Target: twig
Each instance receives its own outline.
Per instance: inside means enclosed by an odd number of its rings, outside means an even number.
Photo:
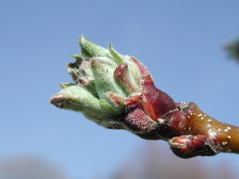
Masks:
[[[198,156],[211,156],[223,152],[239,153],[239,128],[216,120],[201,111],[196,104],[189,102],[175,103],[173,99],[167,94],[156,88],[148,69],[134,57],[124,56],[115,51],[111,44],[107,50],[90,42],[81,35],[80,42],[82,55],[73,55],[77,62],[68,64],[67,68],[68,72],[72,77],[74,83],[60,84],[64,89],[51,98],[51,103],[60,108],[73,110],[82,112],[86,117],[100,125],[110,129],[125,129],[145,139],[154,140],[162,139],[168,142],[173,152],[178,156],[182,158],[188,158]]]

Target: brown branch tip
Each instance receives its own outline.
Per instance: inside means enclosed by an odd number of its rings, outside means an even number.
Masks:
[[[81,35],[80,42],[82,55],[73,55],[76,61],[67,65],[68,72],[72,77],[74,83],[60,84],[64,89],[51,98],[51,103],[60,108],[83,112],[85,117],[109,129],[122,129],[127,130],[135,134],[144,139],[153,140],[164,140],[168,142],[172,150],[178,157],[185,158],[189,158],[197,156],[212,156],[222,152],[239,153],[239,128],[219,121],[202,112],[195,103],[187,102],[176,103],[169,95],[156,88],[151,75],[147,68],[140,62],[136,58],[120,54],[110,45],[108,49],[103,48],[90,42]]]

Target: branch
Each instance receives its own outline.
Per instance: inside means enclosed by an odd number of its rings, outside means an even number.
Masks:
[[[155,140],[164,140],[168,142],[173,152],[178,156],[182,158],[188,158],[198,156],[211,156],[223,152],[239,153],[239,128],[216,120],[201,111],[196,104],[189,102],[176,103],[169,95],[156,88],[151,75],[147,68],[134,57],[125,56],[120,54],[110,45],[108,50],[90,42],[82,36],[79,40],[81,48],[81,55],[72,55],[76,59],[75,63],[69,63],[67,66],[68,73],[73,77],[74,83],[69,83],[61,84],[62,90],[57,94],[51,98],[51,103],[60,108],[82,112],[84,116],[100,125],[110,129],[122,129],[127,130],[135,134],[144,139]]]

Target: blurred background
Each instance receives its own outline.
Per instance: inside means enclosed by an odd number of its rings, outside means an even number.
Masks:
[[[111,41],[118,52],[136,57],[146,65],[152,73],[157,87],[166,92],[177,102],[193,101],[207,114],[217,119],[238,126],[239,122],[238,114],[239,66],[237,62],[229,59],[224,47],[230,42],[239,36],[239,1],[234,0],[222,1],[192,1],[186,0],[178,1],[174,0],[168,1],[154,0],[150,1],[136,0],[103,1],[71,0],[66,1],[58,0],[45,0],[37,1],[24,0],[18,1],[10,0],[6,1],[0,0],[0,73],[1,77],[0,104],[0,179],[18,179],[19,175],[26,179],[40,178],[51,179],[126,179],[130,179],[185,178],[236,178],[239,174],[239,155],[233,154],[220,154],[214,157],[199,157],[191,159],[181,159],[173,155],[165,141],[146,141],[126,131],[105,129],[86,119],[79,113],[59,109],[49,103],[50,97],[60,90],[58,84],[72,81],[66,70],[66,64],[75,60],[70,55],[79,53],[78,37],[82,34],[91,41],[104,47],[108,46]]]

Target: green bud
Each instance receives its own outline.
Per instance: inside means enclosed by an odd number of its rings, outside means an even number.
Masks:
[[[81,36],[79,41],[81,48],[81,55],[71,55],[77,60],[73,63],[69,63],[67,66],[67,70],[74,81],[74,83],[65,83],[61,84],[62,90],[51,99],[51,103],[60,108],[81,112],[89,119],[108,128],[122,128],[121,119],[126,113],[125,101],[131,96],[135,94],[139,94],[142,90],[141,83],[141,71],[140,66],[135,60],[128,56],[122,55],[112,48],[112,44],[110,44],[108,49],[101,47],[89,41],[82,36]]]

